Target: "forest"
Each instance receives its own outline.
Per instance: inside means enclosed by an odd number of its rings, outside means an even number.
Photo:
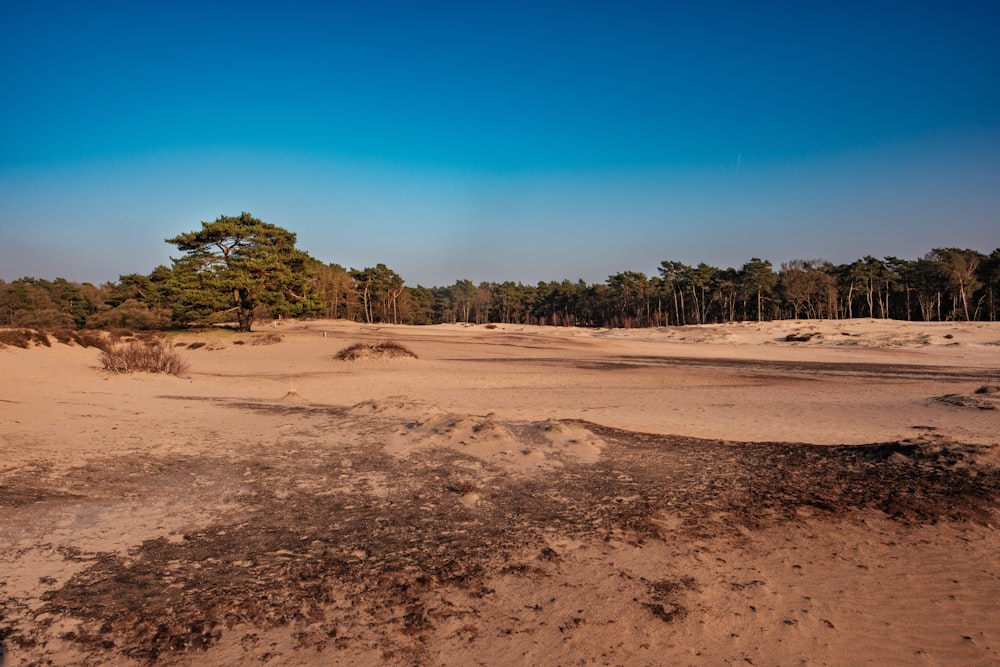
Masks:
[[[202,229],[165,240],[184,253],[169,266],[158,266],[148,274],[129,274],[102,285],[26,277],[8,282],[0,280],[0,326],[46,330],[105,329],[156,330],[232,323],[246,331],[257,321],[289,317],[344,319],[372,323],[429,324],[462,322],[480,324],[497,323],[619,328],[635,328],[763,320],[875,318],[922,321],[965,320],[996,321],[1000,315],[1000,247],[987,254],[971,249],[937,248],[916,259],[865,256],[850,263],[836,265],[821,259],[792,259],[775,268],[770,261],[751,257],[738,269],[662,260],[654,275],[628,270],[611,275],[602,283],[566,280],[528,284],[511,281],[474,283],[463,278],[448,286],[407,286],[403,277],[384,264],[358,269],[320,261],[295,247],[296,234],[244,214],[202,223]]]

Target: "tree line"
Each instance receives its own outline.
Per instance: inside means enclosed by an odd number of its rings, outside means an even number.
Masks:
[[[874,318],[924,321],[1000,319],[1000,247],[987,255],[971,249],[938,248],[917,259],[866,256],[848,264],[835,265],[821,259],[794,259],[775,268],[769,261],[753,257],[738,268],[721,268],[702,263],[695,266],[668,260],[661,262],[655,275],[623,270],[600,284],[566,280],[531,284],[510,281],[474,283],[464,279],[443,287],[410,286],[385,264],[357,269],[320,261],[295,247],[296,234],[245,214],[202,223],[202,229],[166,240],[185,254],[147,274],[128,274],[102,285],[25,277],[8,283],[0,280],[0,325],[43,329],[118,328],[140,330],[235,322],[240,329],[249,330],[255,320],[288,317],[344,319],[372,323],[432,324],[462,322],[629,328],[783,319],[827,319]]]

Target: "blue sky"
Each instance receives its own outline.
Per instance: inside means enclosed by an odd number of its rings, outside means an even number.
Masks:
[[[178,253],[162,239],[244,211],[298,233],[299,247],[320,260],[361,268],[383,261],[413,285],[446,285],[458,279],[534,282],[567,278],[598,282],[623,269],[655,274],[661,259],[737,267],[755,255],[779,263],[795,258],[848,262],[868,254],[915,258],[935,247],[971,247],[988,253],[1000,244],[1000,4],[993,2],[503,2],[63,3],[2,3],[0,24],[0,280],[30,276],[100,283],[130,272],[147,273]]]

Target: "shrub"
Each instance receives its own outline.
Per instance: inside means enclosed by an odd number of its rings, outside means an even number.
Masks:
[[[107,348],[109,343],[109,338],[103,333],[99,331],[87,330],[73,332],[71,339],[84,348],[93,347],[103,350]]]
[[[51,342],[46,334],[30,329],[18,328],[20,329],[0,329],[0,348],[8,346],[13,346],[26,349],[33,344],[43,345],[47,347],[51,347]]]
[[[109,345],[101,354],[100,361],[106,370],[116,373],[148,372],[180,375],[187,370],[187,364],[177,353],[173,345],[161,339],[151,340],[130,340]]]
[[[250,345],[268,345],[280,343],[284,338],[279,334],[269,333],[262,335],[253,337],[250,341]]]
[[[53,308],[19,312],[15,318],[14,324],[24,328],[29,328],[38,330],[69,329],[75,328],[76,324],[72,316]]]
[[[417,359],[417,355],[401,344],[391,341],[378,343],[366,343],[358,342],[340,351],[334,358],[340,360],[377,359],[407,357]]]
[[[86,327],[100,329],[129,328],[139,330],[163,330],[169,327],[171,319],[171,310],[164,308],[152,308],[140,301],[130,298],[115,308],[105,307],[88,317],[86,323]]]

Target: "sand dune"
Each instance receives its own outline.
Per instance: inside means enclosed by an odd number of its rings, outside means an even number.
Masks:
[[[0,665],[247,664],[606,664],[611,665],[828,664],[988,664],[1000,662],[1000,625],[993,610],[1000,591],[996,504],[1000,483],[1000,325],[993,323],[914,323],[856,320],[753,323],[642,330],[559,329],[508,325],[368,326],[336,321],[269,322],[252,334],[218,331],[172,335],[191,368],[185,376],[110,375],[99,368],[95,350],[63,345],[0,351]],[[337,351],[355,342],[401,342],[418,358],[336,361]]]

